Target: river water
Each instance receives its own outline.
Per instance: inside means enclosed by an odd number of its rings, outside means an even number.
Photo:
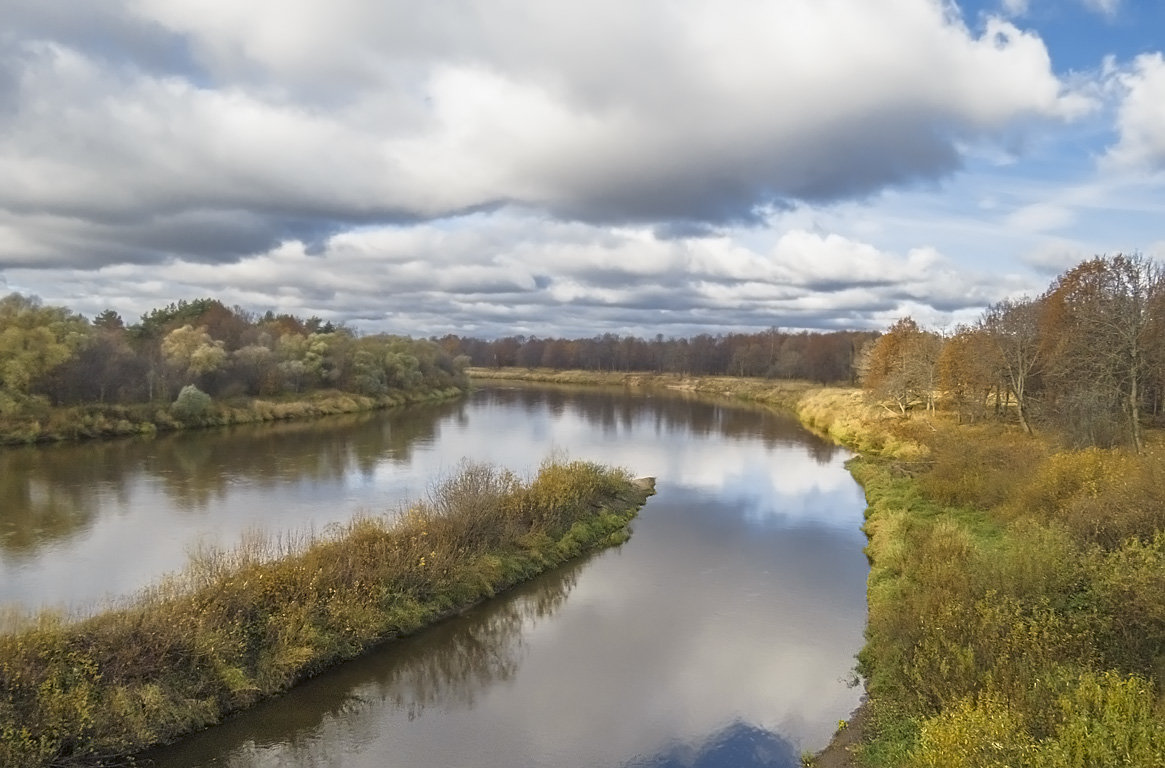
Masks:
[[[866,562],[862,549],[862,493],[842,465],[848,454],[807,433],[789,416],[758,408],[662,393],[510,386],[483,388],[462,401],[401,411],[112,442],[0,451],[0,603],[78,607],[132,592],[180,566],[192,548],[235,543],[249,531],[318,531],[359,513],[398,509],[464,460],[487,461],[530,475],[550,452],[625,466],[635,474],[657,476],[657,493],[640,512],[630,542],[551,573],[409,639],[391,643],[201,734],[147,756],[157,767],[500,767],[784,768],[797,765],[801,751],[819,749],[857,703],[860,691],[846,684],[864,627]]]

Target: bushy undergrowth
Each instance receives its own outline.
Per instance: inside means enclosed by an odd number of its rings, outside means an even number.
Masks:
[[[547,462],[530,483],[487,466],[469,465],[437,487],[427,498],[396,518],[361,518],[326,537],[294,543],[255,539],[234,550],[197,554],[187,570],[121,608],[75,622],[44,614],[0,640],[0,767],[96,764],[199,729],[383,640],[409,632],[594,547],[624,540],[631,517],[648,496],[622,472],[583,462]]]
[[[1151,451],[1139,454],[1118,450],[1069,450],[1000,426],[961,426],[941,420],[915,420],[897,435],[924,447],[914,451],[885,450],[888,426],[868,413],[846,412],[844,399],[808,397],[818,425],[868,454],[850,465],[866,489],[870,562],[868,640],[858,659],[870,699],[867,741],[860,754],[863,764],[880,768],[1007,767],[1165,766],[1165,455]]]

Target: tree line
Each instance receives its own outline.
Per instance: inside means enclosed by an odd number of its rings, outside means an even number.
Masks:
[[[173,402],[185,387],[216,398],[281,396],[328,389],[376,397],[390,392],[465,386],[464,361],[457,361],[434,342],[387,334],[363,335],[314,317],[305,320],[288,314],[254,314],[209,298],[176,302],[143,315],[137,323],[127,324],[111,309],[90,320],[63,307],[43,305],[38,299],[15,293],[0,298],[0,413],[18,413],[31,404],[71,405],[93,403],[123,404]]]
[[[975,323],[946,334],[924,329],[909,317],[901,319],[863,353],[858,363],[865,385],[878,402],[904,416],[913,408],[934,409],[939,396],[964,419],[1003,417],[1015,420],[1028,432],[1044,428],[1058,430],[1074,445],[1112,446],[1124,442],[1139,451],[1143,446],[1143,425],[1147,419],[1160,419],[1165,401],[1165,271],[1157,261],[1139,254],[1088,259],[1057,277],[1041,296],[1001,301],[987,308]]]
[[[661,334],[649,339],[612,334],[576,339],[513,336],[492,340],[448,335],[436,341],[451,355],[466,357],[475,367],[540,367],[565,370],[677,373],[687,375],[722,375],[809,380],[825,383],[856,383],[854,363],[863,347],[879,335],[875,332],[862,331],[812,332],[786,332],[771,328],[763,332],[716,335],[703,334],[688,338],[665,338]]]

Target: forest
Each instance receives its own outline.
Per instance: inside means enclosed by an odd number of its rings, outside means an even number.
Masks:
[[[715,335],[703,334],[688,338],[665,338],[661,333],[650,340],[608,333],[585,339],[544,338],[513,336],[492,340],[447,335],[436,341],[453,356],[464,356],[476,367],[539,367],[563,370],[672,373],[686,375],[724,375],[812,381],[824,384],[855,384],[855,362],[861,353],[879,334],[871,331],[789,332],[771,328],[762,332]]]
[[[63,307],[43,305],[39,300],[14,293],[0,299],[0,419],[45,418],[62,406],[105,406],[162,405],[177,420],[194,421],[209,413],[212,401],[238,402],[249,398],[298,399],[321,391],[347,393],[368,398],[384,398],[396,393],[420,393],[468,387],[463,360],[455,360],[435,343],[392,335],[363,335],[314,317],[305,320],[286,314],[254,314],[209,298],[173,303],[143,315],[137,323],[128,324],[114,311],[105,311],[90,320]]]
[[[1075,446],[1128,445],[1139,451],[1144,447],[1143,423],[1160,419],[1165,401],[1165,274],[1158,263],[1137,254],[1091,258],[1062,274],[1038,297],[1001,301],[987,308],[976,323],[946,335],[920,328],[909,316],[898,321],[858,358],[859,374],[868,390],[882,405],[905,416],[918,407],[934,411],[941,397],[963,420],[974,421],[997,415],[1016,421],[1028,435],[1040,427],[1051,429]]]
[[[950,410],[967,423],[995,420],[1015,421],[1028,435],[1039,429],[1051,430],[1075,446],[1144,445],[1142,425],[1159,421],[1165,409],[1165,275],[1157,262],[1138,254],[1088,259],[1062,274],[1039,296],[1002,300],[986,308],[976,323],[946,331],[925,329],[910,317],[902,317],[886,331],[787,332],[774,328],[758,333],[650,339],[607,334],[582,340],[517,336],[488,340],[449,335],[436,340],[447,352],[480,367],[538,367],[562,370],[671,373],[691,376],[724,375],[863,386],[875,402],[904,419],[917,410]]]

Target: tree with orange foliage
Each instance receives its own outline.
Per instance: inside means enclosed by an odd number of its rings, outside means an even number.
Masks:
[[[1140,255],[1119,255],[1088,260],[1058,277],[1044,298],[1046,307],[1041,328],[1062,416],[1070,426],[1083,425],[1087,430],[1080,436],[1094,443],[1106,442],[1101,431],[1107,419],[1113,422],[1125,420],[1129,438],[1135,450],[1143,449],[1141,409],[1147,386],[1161,365],[1165,347],[1161,332],[1161,320],[1154,310],[1161,304],[1165,286],[1165,272],[1158,263]]]
[[[954,403],[960,417],[966,415],[973,419],[986,416],[988,400],[992,391],[998,392],[1001,383],[1000,372],[1002,365],[997,349],[988,335],[981,327],[961,327],[943,345],[938,364],[940,385]]]
[[[896,322],[874,345],[867,360],[863,384],[873,397],[885,406],[887,400],[896,406],[900,415],[906,416],[910,408],[919,403],[925,404],[928,410],[933,410],[935,393],[938,386],[938,362],[942,347],[942,339],[937,334],[922,330],[911,317],[904,317]]]

